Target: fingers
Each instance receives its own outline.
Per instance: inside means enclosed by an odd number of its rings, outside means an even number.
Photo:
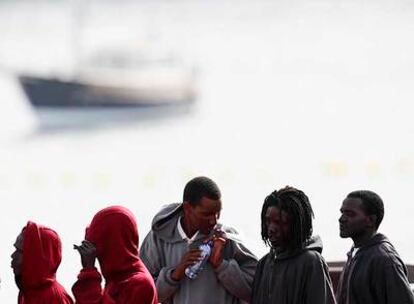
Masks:
[[[220,243],[226,243],[228,238],[226,232],[221,229],[215,229],[212,235],[207,238],[203,240],[203,243],[207,243],[211,241],[212,241],[215,243],[219,242]]]
[[[86,246],[91,247],[95,247],[93,243],[87,240],[83,240],[82,243],[83,244]]]
[[[222,237],[217,237],[215,238],[214,239],[214,243],[215,247],[217,245],[224,245],[227,241],[228,240]]]
[[[215,239],[222,239],[227,240],[228,238],[226,232],[220,229],[219,230],[215,230],[213,235]]]
[[[190,258],[184,261],[182,265],[183,265],[185,269],[186,268],[189,266],[193,265],[197,263],[201,260],[201,257],[196,258],[195,256],[194,258]]]
[[[183,256],[181,264],[183,267],[187,267],[194,264],[198,262],[202,259],[201,251],[198,249],[191,249]]]
[[[197,261],[201,259],[202,255],[201,256],[201,251],[197,249],[193,249],[188,252],[187,253],[184,258],[184,259],[188,261],[188,260]]]
[[[86,240],[82,241],[81,245],[78,245],[74,244],[73,247],[74,249],[79,251],[82,254],[91,254],[96,252],[96,248],[94,244]]]
[[[80,251],[84,250],[86,248],[82,245],[79,245],[73,244],[73,249]]]
[[[225,232],[224,231],[220,229],[215,229],[213,234],[216,236],[221,236],[225,234]]]
[[[93,251],[91,250],[96,250],[96,248],[94,244],[86,240],[82,241],[82,246],[88,250]]]
[[[202,258],[201,254],[200,253],[196,253],[198,254],[189,255],[185,260],[186,263],[191,263],[189,264],[195,263],[201,260]]]
[[[204,245],[205,244],[209,242],[210,241],[214,241],[215,237],[215,235],[212,235],[207,238],[203,240]]]
[[[197,254],[197,253],[201,255],[201,250],[199,249],[191,249],[185,254],[188,255]]]

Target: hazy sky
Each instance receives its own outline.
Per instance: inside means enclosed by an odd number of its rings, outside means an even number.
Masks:
[[[412,119],[414,45],[411,38],[414,26],[414,7],[407,1],[307,1],[144,1],[132,2],[91,1],[84,5],[82,27],[75,23],[71,3],[64,1],[0,2],[0,66],[5,67],[0,75],[0,116],[2,123],[0,134],[0,200],[4,209],[0,216],[2,249],[0,253],[1,302],[10,303],[15,300],[17,292],[9,265],[14,239],[28,219],[56,228],[64,243],[64,257],[58,276],[67,288],[71,286],[80,268],[79,258],[71,248],[82,239],[84,229],[96,211],[110,204],[124,204],[136,213],[142,239],[149,229],[152,216],[164,204],[180,200],[185,182],[194,175],[208,175],[217,181],[223,192],[223,222],[240,230],[252,250],[261,257],[267,250],[260,240],[260,210],[264,197],[273,190],[287,184],[301,188],[308,194],[315,209],[315,232],[321,235],[325,245],[324,254],[327,260],[344,259],[351,242],[339,239],[337,222],[341,201],[350,190],[366,188],[376,191],[385,199],[386,213],[381,230],[390,237],[407,262],[414,263],[413,239],[405,232],[414,210],[410,200],[414,178],[413,128]],[[77,70],[74,52],[84,58],[106,49],[122,49],[177,54],[198,70],[198,98],[191,112],[176,114],[64,111],[36,111],[30,108],[11,71],[59,76]],[[74,40],[80,47],[72,48]]]

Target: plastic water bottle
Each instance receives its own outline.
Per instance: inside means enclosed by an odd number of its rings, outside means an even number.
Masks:
[[[199,272],[203,270],[211,254],[213,242],[211,240],[207,243],[199,245],[198,249],[201,251],[201,260],[198,262],[186,268],[185,273],[186,274],[188,278],[192,279],[196,278]]]

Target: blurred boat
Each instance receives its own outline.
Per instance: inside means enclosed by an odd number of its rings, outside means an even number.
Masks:
[[[113,107],[136,106],[144,107],[153,106],[184,104],[190,103],[196,99],[195,76],[195,69],[185,64],[175,56],[162,56],[147,52],[147,54],[137,52],[129,53],[117,51],[104,51],[94,56],[81,64],[73,75],[49,75],[19,74],[19,81],[33,106],[56,107]]]

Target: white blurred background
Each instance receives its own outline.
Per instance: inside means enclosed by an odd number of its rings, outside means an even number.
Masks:
[[[268,251],[260,239],[260,212],[263,199],[274,189],[289,185],[300,188],[310,197],[315,213],[314,231],[324,240],[324,256],[328,261],[343,260],[352,242],[339,238],[337,219],[342,201],[348,192],[358,189],[370,189],[379,193],[385,201],[385,219],[379,230],[388,235],[406,263],[414,263],[414,244],[410,226],[414,209],[412,199],[414,176],[413,110],[414,48],[414,4],[409,1],[357,0],[249,1],[245,0],[105,1],[0,1],[0,226],[0,253],[0,303],[16,303],[17,293],[9,263],[14,241],[23,226],[30,220],[52,227],[60,234],[65,250],[57,277],[69,291],[80,268],[80,260],[71,245],[82,241],[84,228],[99,209],[112,204],[124,204],[136,214],[142,239],[149,230],[152,217],[163,204],[181,200],[183,187],[190,178],[205,174],[217,182],[223,193],[222,221],[238,229],[253,252],[260,257]],[[98,110],[38,110],[31,107],[16,80],[17,73],[24,71],[40,73],[65,73],[74,67],[73,45],[79,43],[80,57],[105,47],[155,49],[177,53],[196,66],[198,73],[198,98],[191,109],[182,113],[162,114],[135,110],[120,120],[116,109],[102,113]],[[73,36],[74,20],[81,11],[82,23],[75,42]]]

